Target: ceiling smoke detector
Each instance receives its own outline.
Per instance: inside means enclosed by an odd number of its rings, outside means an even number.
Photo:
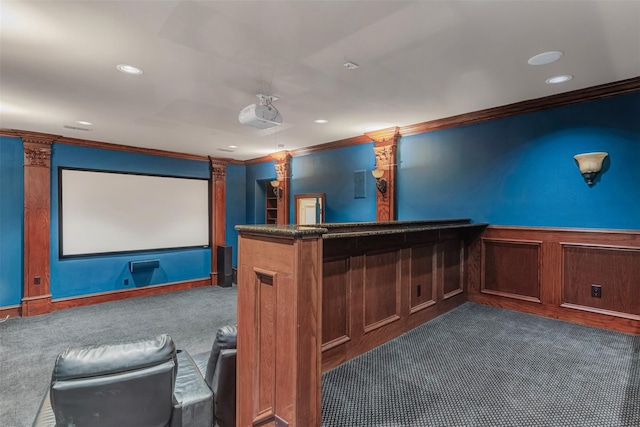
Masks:
[[[278,97],[270,95],[257,94],[256,96],[260,99],[259,104],[252,104],[242,109],[239,115],[239,122],[242,124],[260,129],[267,129],[281,124],[283,120],[281,115],[272,103],[278,99]]]

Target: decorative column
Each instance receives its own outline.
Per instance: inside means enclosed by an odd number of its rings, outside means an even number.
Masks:
[[[277,213],[277,224],[289,224],[290,198],[291,158],[292,157],[288,151],[283,151],[272,155],[276,161],[275,168],[278,182]]]
[[[211,178],[211,222],[210,229],[211,235],[210,239],[211,243],[211,271],[210,276],[212,285],[219,285],[217,268],[218,262],[218,251],[216,247],[226,245],[226,166],[227,162],[215,158],[209,157],[209,161]]]
[[[246,225],[235,227],[239,232],[237,315],[238,324],[236,392],[237,396],[236,425],[243,427],[255,426],[272,427],[319,427],[321,423],[321,363],[323,252],[322,234],[328,229],[310,227],[268,228]]]
[[[23,142],[24,152],[24,280],[24,290],[22,302],[22,316],[29,316],[49,313],[51,309],[50,274],[50,172],[51,145],[59,136],[45,135],[28,132],[16,132]]]
[[[400,136],[399,127],[394,127],[364,134],[375,142],[374,151],[376,158],[376,170],[382,171],[382,176],[377,178],[376,205],[376,221],[392,221],[396,220],[396,202],[395,198],[396,186],[396,173],[397,165],[396,158],[397,142]]]

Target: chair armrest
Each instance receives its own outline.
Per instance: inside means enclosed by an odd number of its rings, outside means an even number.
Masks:
[[[52,408],[50,400],[50,389],[48,388],[46,393],[42,400],[40,405],[35,419],[31,427],[56,427],[56,422],[55,415]]]
[[[171,425],[173,427],[211,427],[213,424],[213,394],[207,385],[202,375],[190,355],[186,351],[182,350],[177,352],[178,367],[176,380],[174,390],[174,408]]]
[[[235,427],[236,423],[236,361],[237,349],[221,349],[213,377],[212,386],[214,397],[215,413],[216,421],[220,427]]]

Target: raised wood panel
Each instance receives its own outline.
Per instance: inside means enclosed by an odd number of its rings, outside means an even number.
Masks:
[[[238,425],[249,426],[289,425],[294,426],[319,426],[321,406],[320,396],[321,376],[321,332],[322,310],[320,305],[322,292],[322,247],[317,236],[306,235],[302,238],[295,238],[287,234],[273,237],[240,231],[239,241],[238,298],[238,346],[237,393],[239,397],[236,412]]]
[[[400,278],[399,265],[400,261],[399,250],[391,251],[365,255],[365,267],[363,301],[364,329],[365,333],[386,325],[400,318]]]
[[[541,241],[536,241],[493,239],[483,238],[482,253],[483,271],[481,292],[536,302],[540,302],[540,251]]]
[[[447,299],[463,292],[464,288],[464,243],[459,240],[446,241],[441,244],[442,250],[443,299]]]
[[[350,309],[351,287],[349,269],[349,258],[340,258],[342,259],[325,260],[323,264],[322,314],[322,345],[323,351],[346,342],[350,339]]]
[[[640,279],[640,231],[626,230],[582,229],[502,226],[491,226],[484,230],[480,244],[472,243],[469,247],[469,260],[481,259],[480,268],[474,267],[476,261],[470,262],[468,299],[471,301],[627,333],[640,334],[640,303],[639,299]],[[533,246],[539,246],[539,290],[540,295],[539,302],[534,298],[527,297],[535,289],[532,278],[528,283],[513,282],[507,293],[484,288],[483,280],[496,289],[503,289],[490,282],[487,278],[520,274],[519,270],[525,267],[517,261],[524,251],[521,242],[533,252]],[[494,248],[498,247],[498,253],[493,255],[496,260],[493,273],[486,257],[487,242]],[[599,282],[603,286],[602,298],[591,298],[590,286]],[[533,253],[528,256],[529,276],[533,276]]]
[[[276,318],[275,320],[276,298],[275,291],[276,273],[258,270],[254,269],[255,277],[254,282],[256,299],[258,303],[255,307],[257,311],[254,326],[254,336],[258,339],[254,342],[256,359],[259,363],[254,373],[258,396],[255,402],[253,423],[257,423],[275,415],[275,360],[276,356],[275,347],[275,340]]]
[[[410,253],[410,313],[415,313],[428,307],[436,303],[437,262],[436,244],[415,246],[409,249]]]
[[[563,302],[587,307],[635,315],[640,317],[640,248],[576,245],[564,244],[562,248],[563,256]],[[601,298],[591,297],[591,284],[600,285],[602,290]]]

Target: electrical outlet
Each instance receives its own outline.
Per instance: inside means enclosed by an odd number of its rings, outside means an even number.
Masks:
[[[124,281],[124,286],[128,286],[129,284],[129,279],[125,278]]]
[[[601,298],[602,294],[602,292],[601,285],[592,284],[591,287],[591,296],[595,298]]]

